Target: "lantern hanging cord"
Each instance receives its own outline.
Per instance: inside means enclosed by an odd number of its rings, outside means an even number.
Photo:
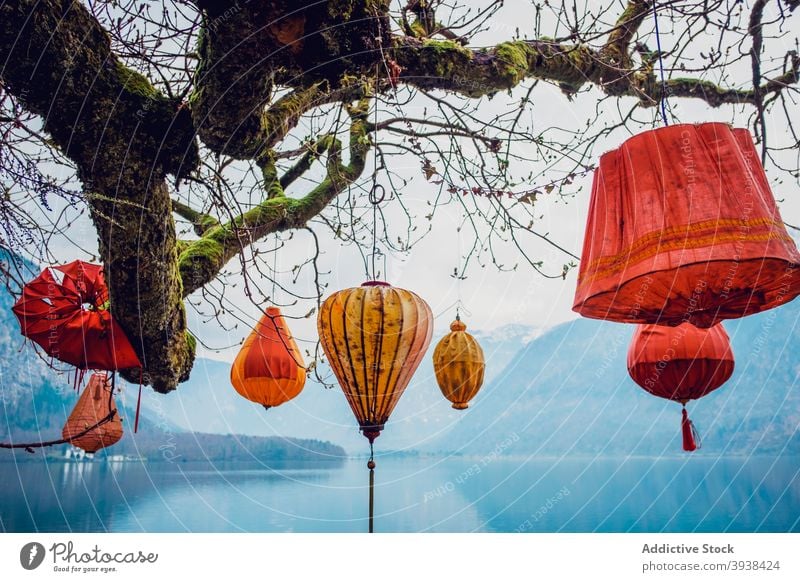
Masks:
[[[462,253],[461,244],[461,229],[459,224],[457,227],[457,264],[455,273],[457,281],[457,295],[456,316],[456,320],[460,322],[460,309],[462,301],[461,288],[461,281],[462,273],[458,271],[460,270]]]
[[[372,225],[372,238],[371,271],[370,276],[373,281],[377,278],[376,266],[377,244],[377,228],[378,206],[384,201],[386,193],[385,188],[377,182],[378,168],[378,156],[377,139],[375,137],[373,147],[373,166],[372,186],[369,195],[369,201],[372,205],[373,214]],[[378,95],[378,80],[380,72],[379,66],[376,66],[376,71],[374,89],[375,108],[374,115],[374,121],[375,133],[377,135],[379,98]]]
[[[669,125],[667,114],[667,105],[668,89],[665,77],[662,48],[661,42],[658,15],[657,1],[653,0],[653,14],[657,47],[657,51],[659,66],[661,85],[661,90],[659,98],[659,102],[662,119],[665,126]]]
[[[278,234],[276,231],[275,236],[275,248],[273,256],[272,273],[272,288],[271,299],[273,304],[277,304],[276,300],[277,278],[277,257],[279,244],[278,243]]]
[[[374,519],[374,470],[375,468],[373,443],[370,440],[370,456],[367,465],[369,472],[369,507],[368,516],[369,514],[368,529],[369,533],[373,533],[374,529],[373,525]]]

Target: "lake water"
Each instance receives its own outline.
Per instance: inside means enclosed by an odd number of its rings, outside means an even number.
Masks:
[[[695,455],[678,458],[592,459],[527,459],[411,458],[379,457],[376,472],[375,531],[381,532],[560,532],[687,532],[800,532],[800,458],[712,458]],[[0,532],[91,532],[366,532],[367,472],[364,459],[328,465],[275,466],[251,464],[99,462],[0,462]]]

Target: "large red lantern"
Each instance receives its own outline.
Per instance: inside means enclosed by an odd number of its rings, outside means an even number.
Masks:
[[[723,385],[732,375],[734,368],[734,359],[728,336],[721,324],[703,330],[687,323],[674,327],[651,325],[637,325],[627,356],[627,365],[630,376],[642,388],[654,395],[680,403],[683,407],[682,416],[683,449],[690,452],[697,448],[694,427],[688,416],[685,405],[691,400],[700,398]]]
[[[658,323],[671,326],[686,322],[707,328],[724,319],[738,318],[778,306],[800,294],[800,254],[785,228],[749,132],[719,122],[696,125],[674,125],[642,133],[627,140],[621,147],[602,156],[595,174],[576,294],[573,309],[585,317],[632,323]]]
[[[109,310],[109,297],[102,266],[77,260],[65,265],[48,268],[24,286],[21,295],[12,308],[20,323],[22,334],[41,346],[47,354],[61,361],[72,365],[81,370],[94,369],[111,371],[141,367],[140,361],[124,332],[114,320]]]
[[[298,395],[302,391],[306,378],[304,363],[299,349],[279,308],[269,306],[257,325],[245,341],[231,368],[231,383],[240,395],[269,409],[284,403]]]

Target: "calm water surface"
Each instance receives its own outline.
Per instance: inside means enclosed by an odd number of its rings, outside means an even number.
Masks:
[[[376,473],[376,531],[393,532],[503,532],[526,531],[553,532],[697,531],[704,532],[800,532],[800,458],[712,458],[695,456],[670,459],[553,459],[379,458]],[[54,462],[0,462],[0,531],[151,532],[366,532],[367,474],[364,460],[332,464],[271,466],[267,464]]]

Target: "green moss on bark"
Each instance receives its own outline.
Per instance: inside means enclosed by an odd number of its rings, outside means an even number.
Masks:
[[[495,68],[498,74],[498,78],[510,88],[515,86],[527,76],[530,69],[529,62],[529,53],[533,52],[531,48],[525,43],[521,41],[501,43],[496,47],[495,52],[497,59],[497,64]]]

